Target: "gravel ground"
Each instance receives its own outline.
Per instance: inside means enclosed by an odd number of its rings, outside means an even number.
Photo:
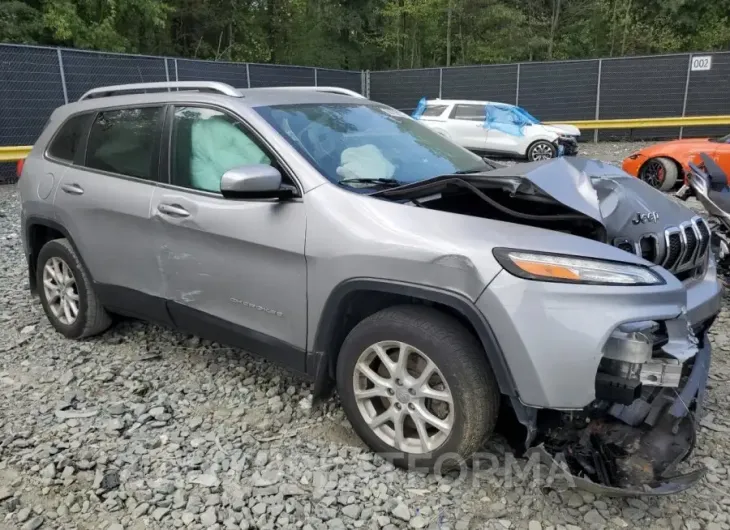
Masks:
[[[553,484],[538,479],[537,470],[509,456],[498,436],[487,448],[499,464],[485,472],[440,476],[400,471],[367,450],[351,430],[335,397],[312,407],[309,384],[295,378],[282,369],[244,353],[142,323],[122,321],[103,336],[83,342],[66,341],[50,327],[38,302],[29,296],[19,234],[17,190],[11,185],[0,187],[0,413],[0,529],[43,529],[274,528],[357,528],[544,529],[615,528],[730,529],[729,460],[730,444],[728,311],[724,310],[713,330],[714,358],[706,415],[693,461],[702,461],[711,470],[702,483],[689,492],[669,498],[614,500],[567,488],[559,476]],[[616,162],[635,148],[636,144],[584,145],[587,155]]]

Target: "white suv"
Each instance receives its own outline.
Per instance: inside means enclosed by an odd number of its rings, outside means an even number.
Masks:
[[[428,99],[423,98],[412,116],[461,146],[479,153],[507,156],[524,157],[531,161],[543,160],[562,155],[575,155],[577,151],[577,139],[580,135],[580,130],[576,127],[568,124],[554,125],[543,124],[523,109],[514,105],[487,101]]]

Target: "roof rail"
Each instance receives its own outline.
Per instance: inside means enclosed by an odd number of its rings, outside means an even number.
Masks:
[[[364,99],[368,99],[365,96],[359,93],[352,90],[340,87],[328,86],[317,86],[312,88],[318,91],[334,93],[356,97]],[[308,87],[302,87],[305,88],[310,88]]]
[[[208,91],[234,97],[242,97],[240,91],[230,85],[220,82],[198,81],[175,81],[173,82],[162,82],[138,83],[100,87],[89,90],[80,97],[79,101],[87,99],[102,97],[107,97],[127,92],[148,91],[169,91],[174,90]]]
[[[340,87],[330,86],[278,86],[274,87],[258,87],[251,90],[303,90],[323,92],[334,93],[363,99],[367,99],[366,97],[359,93],[352,90]]]

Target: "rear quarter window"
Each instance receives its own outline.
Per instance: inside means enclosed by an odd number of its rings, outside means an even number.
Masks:
[[[421,116],[424,117],[438,117],[442,115],[446,109],[447,109],[448,105],[433,105],[426,108]]]
[[[88,130],[88,126],[93,113],[87,113],[74,116],[70,118],[63,124],[50,142],[47,152],[50,157],[63,161],[70,162],[78,161],[80,153],[79,150],[82,149],[83,141]]]

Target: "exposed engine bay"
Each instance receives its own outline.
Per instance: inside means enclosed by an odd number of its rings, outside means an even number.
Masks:
[[[680,475],[676,467],[692,453],[711,360],[707,332],[713,319],[691,325],[686,313],[663,321],[630,322],[615,329],[604,346],[595,381],[595,400],[582,410],[566,412],[531,408],[512,397],[510,406],[527,433],[517,451],[537,452],[545,463],[552,466],[560,454],[577,486],[607,495],[657,495],[681,492],[704,476],[703,467]],[[704,276],[708,266],[711,233],[705,221],[640,181],[609,165],[581,158],[561,159],[503,167],[477,174],[448,175],[375,193],[379,196],[418,207],[482,217],[558,231],[608,244],[664,267],[683,283]]]
[[[408,203],[415,206],[511,222],[559,231],[609,244],[662,266],[683,280],[702,275],[705,269],[711,234],[708,222],[637,179],[608,164],[578,157],[571,157],[501,167],[476,174],[448,175],[377,192],[372,195]]]

